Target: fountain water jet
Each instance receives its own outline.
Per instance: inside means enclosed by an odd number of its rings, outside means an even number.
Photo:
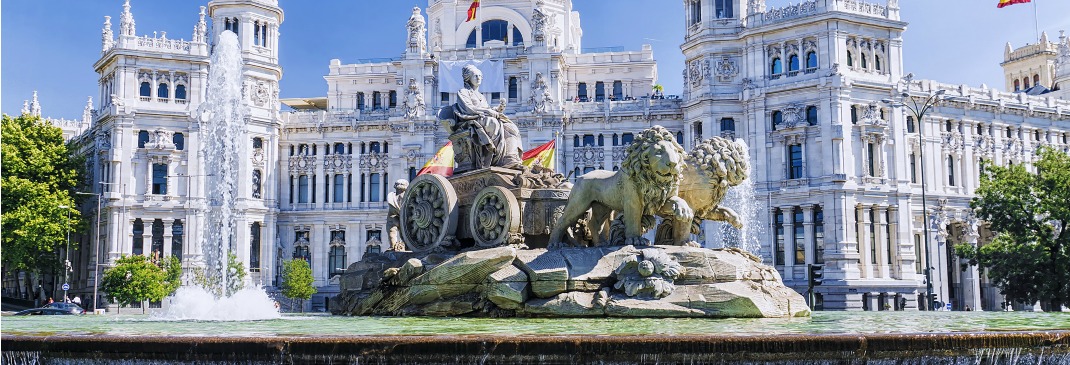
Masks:
[[[200,125],[201,151],[205,158],[205,166],[214,169],[204,176],[207,189],[206,217],[200,242],[203,254],[204,264],[204,287],[184,287],[178,290],[167,311],[161,314],[162,318],[173,319],[231,320],[249,320],[279,318],[279,313],[270,297],[261,288],[246,288],[246,283],[229,268],[228,257],[236,246],[236,211],[238,192],[237,180],[240,172],[239,156],[245,156],[246,124],[248,109],[242,96],[243,63],[237,37],[233,32],[223,31],[211,57],[206,97],[195,113]]]

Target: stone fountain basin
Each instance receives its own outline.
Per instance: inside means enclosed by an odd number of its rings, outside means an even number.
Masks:
[[[493,335],[261,337],[176,336],[124,336],[108,335],[48,337],[2,335],[3,363],[87,364],[485,364],[854,364],[1070,364],[1070,331],[1041,331],[1036,332],[972,333],[789,335],[767,336],[712,335],[696,336],[646,335],[604,336],[576,335],[526,336]]]
[[[614,273],[623,263],[649,247],[617,246],[609,247],[522,250],[508,247],[466,251],[454,254],[444,253],[423,254],[394,252],[367,258],[350,266],[340,280],[341,294],[332,300],[331,307],[335,314],[356,315],[508,317],[706,317],[713,318],[736,317],[759,318],[810,316],[810,310],[802,296],[785,286],[775,268],[761,264],[755,256],[737,249],[711,249],[677,246],[654,246],[684,268],[673,281],[674,291],[658,299],[650,294],[631,296],[613,287],[618,280]]]

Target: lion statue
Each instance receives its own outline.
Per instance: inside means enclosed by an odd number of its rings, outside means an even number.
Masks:
[[[682,179],[679,189],[679,196],[694,210],[694,218],[688,231],[695,234],[700,233],[700,225],[705,220],[724,221],[738,229],[742,229],[742,224],[736,212],[729,208],[720,206],[729,188],[739,185],[748,177],[749,163],[749,155],[745,146],[741,143],[718,137],[713,137],[700,143],[685,157],[682,169]],[[658,244],[668,244],[674,238],[672,217],[663,216],[664,220],[659,226],[655,241]],[[677,241],[671,244],[682,244]]]
[[[684,150],[675,140],[674,134],[661,126],[655,126],[641,132],[627,148],[621,171],[596,170],[579,177],[572,189],[563,213],[556,223],[548,241],[551,248],[562,247],[570,243],[565,236],[570,227],[590,209],[592,215],[587,226],[595,240],[599,240],[605,230],[611,214],[616,213],[623,224],[623,245],[647,245],[641,234],[653,228],[654,216],[671,217],[682,226],[677,231],[686,238],[689,233],[693,212],[684,200],[677,196],[681,178]]]

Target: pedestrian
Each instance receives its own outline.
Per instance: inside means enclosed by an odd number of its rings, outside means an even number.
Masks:
[[[47,303],[45,304],[50,304],[54,303],[54,301],[52,297],[48,297]]]
[[[78,305],[80,306],[82,302],[79,296],[75,296],[72,301],[73,303]]]
[[[972,308],[970,306],[966,305],[965,307],[965,311],[972,311]]]

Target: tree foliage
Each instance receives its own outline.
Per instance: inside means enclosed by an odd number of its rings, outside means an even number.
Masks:
[[[309,265],[304,259],[295,259],[284,262],[282,277],[283,281],[282,288],[282,294],[288,298],[304,300],[310,299],[312,295],[316,293],[317,289],[313,285],[314,279]]]
[[[122,306],[127,306],[133,303],[139,303],[146,300],[151,301],[159,301],[176,290],[180,284],[181,269],[179,260],[172,256],[157,263],[153,262],[143,255],[134,255],[132,256],[124,256],[117,260],[115,266],[105,271],[101,283],[101,287],[109,296]]]
[[[1023,165],[999,166],[985,165],[977,195],[971,203],[979,218],[989,223],[991,230],[997,234],[993,242],[978,248],[968,244],[959,244],[955,248],[958,255],[988,270],[988,276],[1010,300],[1027,303],[1042,302],[1046,308],[1057,310],[1060,305],[1070,306],[1070,215],[1070,155],[1048,148],[1042,148],[1039,152],[1040,160],[1035,163],[1037,173],[1029,172]]]
[[[74,191],[82,176],[82,160],[71,156],[68,146],[64,143],[61,130],[36,116],[24,115],[17,117],[3,115],[0,136],[0,160],[4,161],[0,167],[0,189],[3,193],[0,199],[0,206],[3,235],[2,265],[8,270],[24,270],[39,274],[60,269],[63,265],[57,254],[57,248],[65,246],[68,230],[73,231],[81,225],[79,212],[75,208]]]
[[[218,275],[211,275],[203,268],[196,268],[194,271],[194,283],[218,297],[226,296],[230,296],[244,288],[247,272],[243,263],[238,260],[235,254],[229,252],[227,262],[227,272],[226,285],[223,285],[223,278]]]

